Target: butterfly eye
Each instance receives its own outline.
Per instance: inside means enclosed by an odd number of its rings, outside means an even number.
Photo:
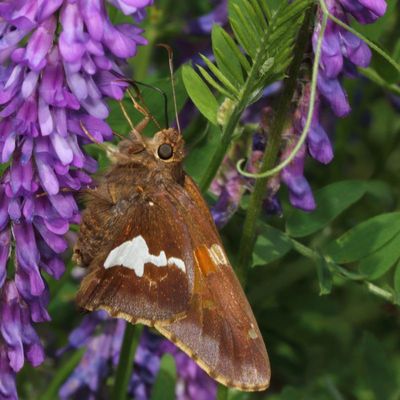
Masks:
[[[163,143],[158,149],[158,155],[162,160],[166,160],[170,159],[173,155],[173,149],[171,145],[166,143]]]

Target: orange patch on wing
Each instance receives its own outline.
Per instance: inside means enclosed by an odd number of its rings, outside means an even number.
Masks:
[[[206,276],[211,273],[216,272],[217,266],[214,262],[207,247],[204,245],[199,246],[201,247],[196,248],[194,252],[196,260],[203,274]]]

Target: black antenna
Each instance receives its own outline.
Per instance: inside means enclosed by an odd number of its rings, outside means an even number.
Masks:
[[[177,101],[175,88],[174,79],[173,55],[173,53],[172,49],[169,45],[160,43],[162,44],[157,44],[157,46],[165,48],[168,52],[168,56],[170,73],[172,89],[173,98],[175,111],[176,122],[178,130],[178,131],[181,135],[181,130],[178,113]]]

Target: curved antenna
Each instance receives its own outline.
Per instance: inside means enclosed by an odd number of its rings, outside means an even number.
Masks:
[[[151,89],[162,95],[162,96],[164,100],[164,116],[166,128],[169,128],[168,106],[168,98],[166,94],[163,90],[159,88],[146,83],[127,78],[122,75],[118,73],[114,72],[115,73],[119,76],[119,80],[128,83],[135,89],[136,93],[141,99],[143,101],[140,90],[138,87],[138,85]]]
[[[173,55],[173,53],[172,49],[169,45],[161,43],[162,44],[157,44],[158,47],[162,47],[166,49],[168,52],[168,56],[170,73],[172,89],[173,98],[175,111],[176,122],[178,130],[178,131],[181,135],[181,130],[178,113],[177,101],[175,88],[174,79]]]

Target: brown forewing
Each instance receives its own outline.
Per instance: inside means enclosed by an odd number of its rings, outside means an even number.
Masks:
[[[171,194],[180,206],[190,233],[195,259],[195,282],[193,298],[185,317],[169,324],[156,324],[156,329],[173,341],[190,356],[215,379],[224,384],[248,391],[262,390],[268,387],[270,378],[270,367],[264,342],[249,304],[237,278],[229,264],[222,265],[216,264],[206,252],[214,245],[222,246],[210,213],[198,189],[190,178],[186,177],[184,190],[176,190]]]
[[[120,196],[114,204],[110,201],[107,218],[101,219],[105,207],[89,207],[90,218],[86,214],[84,230],[89,236],[82,235],[78,244],[79,258],[89,263],[89,273],[83,280],[77,296],[77,302],[80,307],[90,310],[105,309],[113,316],[119,316],[133,322],[141,322],[151,326],[155,322],[174,320],[187,310],[193,290],[193,258],[187,226],[174,205],[158,192],[147,191],[144,193],[139,190],[130,201]],[[132,269],[121,266],[104,269],[104,263],[109,253],[124,242],[131,240],[139,235],[144,238],[151,254],[157,255],[164,251],[168,257],[175,257],[183,260],[186,266],[186,273],[174,266],[158,267],[150,263],[145,264],[144,275],[139,278]],[[109,231],[111,226],[114,234],[110,236],[105,235],[105,240],[96,243],[94,239],[102,234],[101,230]],[[100,188],[101,192],[106,193],[111,189]],[[95,221],[98,226],[94,228]]]

